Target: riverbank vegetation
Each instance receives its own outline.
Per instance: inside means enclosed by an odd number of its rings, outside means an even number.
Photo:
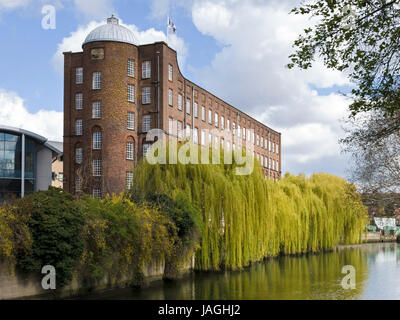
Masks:
[[[325,174],[316,174],[311,177],[286,175],[279,183],[264,178],[259,162],[250,176],[239,176],[235,174],[235,165],[151,165],[143,160],[135,170],[133,186],[129,192],[99,200],[86,196],[75,198],[59,189],[52,188],[0,206],[0,259],[8,262],[9,268],[40,275],[41,268],[45,265],[56,266],[58,285],[63,286],[70,282],[75,276],[89,285],[106,278],[115,283],[123,279],[132,284],[141,284],[145,267],[152,263],[165,264],[164,278],[175,278],[184,266],[188,266],[195,254],[195,269],[205,271],[228,269],[239,269],[257,261],[283,254],[298,254],[333,249],[337,244],[361,243],[363,229],[366,222],[366,210],[354,187],[341,178]]]

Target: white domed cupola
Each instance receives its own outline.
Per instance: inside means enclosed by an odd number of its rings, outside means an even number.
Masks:
[[[136,39],[132,31],[125,27],[120,25],[118,19],[112,15],[113,16],[107,19],[107,24],[98,27],[93,30],[89,34],[86,38],[83,44],[84,45],[91,42],[102,41],[111,41],[127,43],[133,45],[137,45]]]

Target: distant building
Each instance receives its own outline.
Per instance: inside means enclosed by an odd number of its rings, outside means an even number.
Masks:
[[[108,193],[119,193],[131,185],[134,167],[138,160],[145,155],[152,142],[146,140],[147,133],[152,129],[161,129],[169,139],[184,141],[189,132],[194,143],[199,145],[235,149],[235,140],[240,139],[241,144],[251,145],[254,157],[260,161],[265,177],[277,180],[281,177],[282,164],[281,157],[281,134],[219,98],[187,79],[180,72],[177,60],[177,53],[164,42],[158,42],[147,45],[138,45],[134,33],[119,24],[118,18],[110,17],[105,24],[91,31],[83,44],[83,52],[64,52],[64,190],[74,194],[82,191],[97,197],[101,197]],[[230,81],[242,81],[239,77]]]
[[[63,172],[63,142],[48,141],[48,145],[49,144],[60,151],[61,153],[55,157],[53,158],[52,167],[52,186],[58,188],[63,188],[63,181],[64,177]]]
[[[22,197],[27,194],[42,190],[47,190],[52,181],[52,159],[61,153],[58,149],[47,143],[47,139],[32,132],[17,128],[0,125],[0,201]]]

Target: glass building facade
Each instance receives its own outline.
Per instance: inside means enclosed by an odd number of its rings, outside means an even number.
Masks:
[[[10,133],[0,132],[0,201],[7,199],[17,198],[21,197],[22,167],[22,135],[18,135]],[[25,180],[24,190],[25,194],[33,193],[35,186],[35,141],[25,136],[25,159],[24,164],[25,172],[24,176]]]

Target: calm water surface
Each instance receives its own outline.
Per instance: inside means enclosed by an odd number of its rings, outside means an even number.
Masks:
[[[400,299],[400,245],[395,243],[379,243],[377,244],[366,244],[343,249],[333,252],[297,257],[282,257],[259,263],[242,271],[213,273],[194,273],[183,280],[168,282],[148,288],[140,289],[123,289],[102,292],[79,298],[83,299],[174,299],[231,299],[235,300],[248,299],[256,300],[281,299]],[[340,284],[344,276],[341,272],[344,265],[353,265],[356,271],[356,289],[344,290]]]

